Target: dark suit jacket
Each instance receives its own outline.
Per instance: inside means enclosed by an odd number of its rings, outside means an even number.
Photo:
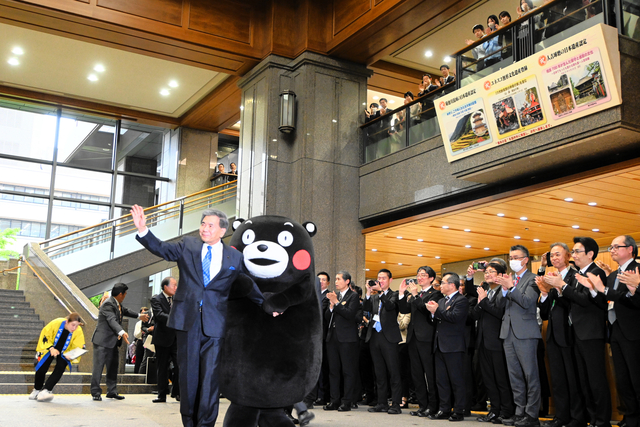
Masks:
[[[228,246],[223,244],[222,266],[219,272],[208,284],[204,284],[201,255],[203,242],[199,238],[187,237],[177,243],[167,243],[160,240],[149,231],[143,238],[136,236],[137,240],[152,253],[168,261],[177,262],[180,272],[178,288],[173,299],[173,306],[169,317],[168,326],[178,331],[188,331],[192,326],[197,318],[202,314],[203,335],[214,338],[220,338],[224,337],[227,308],[227,301],[232,284],[239,275],[245,271],[244,267],[243,256],[240,252]],[[247,297],[258,305],[262,305],[264,298],[254,282],[253,286]]]
[[[571,302],[571,306],[570,310],[575,337],[579,340],[602,339],[606,339],[607,299],[602,293],[597,293],[596,297],[592,297],[589,289],[577,282],[574,274],[573,284],[564,287],[562,296]],[[607,283],[606,274],[593,262],[586,271],[599,276],[603,283]]]
[[[505,339],[508,335],[509,329],[512,328],[514,334],[517,339],[541,339],[541,333],[537,321],[537,303],[539,292],[535,280],[536,275],[527,270],[516,287],[508,292],[505,297],[502,297],[502,290],[497,301],[498,306],[505,309],[501,330],[500,338]]]
[[[490,300],[488,296],[471,309],[470,317],[477,321],[477,331],[476,348],[480,348],[481,344],[486,349],[492,351],[503,351],[503,341],[500,337],[500,333],[504,312],[504,308],[498,307],[497,302],[502,287],[498,286],[495,291]],[[490,291],[489,285],[484,285],[485,290]]]
[[[335,333],[337,338],[338,342],[358,342],[358,331],[355,319],[357,314],[360,310],[360,302],[357,294],[349,289],[345,294],[343,299],[334,308],[331,313],[329,300],[325,296],[325,311],[324,316],[328,323],[330,321],[336,325],[333,329],[329,323],[329,333]]]
[[[172,346],[176,339],[175,330],[167,326],[168,321],[171,308],[169,302],[162,292],[150,298],[150,303],[153,313],[154,322],[153,339],[153,344],[157,346],[166,347]]]
[[[119,304],[114,297],[109,297],[100,307],[98,321],[92,337],[92,342],[97,345],[108,348],[113,348],[121,345],[122,341],[118,339],[118,334],[123,329],[121,324],[124,316],[138,318],[138,313],[122,306],[122,315],[119,308]]]
[[[398,311],[398,293],[390,290],[385,294],[381,293],[373,295],[368,299],[365,298],[363,305],[363,310],[371,313],[372,319],[375,314],[379,314],[383,334],[387,341],[394,343],[399,343],[402,339],[397,319]],[[366,341],[367,343],[370,339],[374,329],[374,322],[370,320],[367,333]],[[382,303],[380,309],[380,314],[378,311],[380,300]]]
[[[434,342],[434,349],[437,348],[443,353],[466,352],[467,347],[467,343],[465,339],[465,328],[466,322],[469,312],[469,303],[466,297],[458,292],[446,303],[446,296],[438,302],[438,307],[433,316],[432,322],[436,323],[436,330]]]
[[[560,347],[568,347],[573,345],[573,340],[571,328],[569,321],[569,314],[571,306],[570,300],[563,296],[560,296],[557,289],[553,288],[549,292],[547,297],[544,302],[539,303],[541,319],[548,320],[546,340],[549,340],[552,334],[555,341]],[[564,281],[567,285],[565,289],[575,286],[576,281],[575,276],[576,272],[573,268],[569,267],[565,276]]]
[[[620,322],[619,324],[625,339],[632,341],[640,340],[640,329],[637,325],[637,320],[640,313],[640,308],[638,304],[638,292],[632,297],[627,297],[628,289],[624,284],[620,283],[617,290],[613,289],[616,279],[618,274],[616,270],[609,275],[607,279],[607,289],[606,297],[609,301],[613,301],[616,314],[616,322]],[[633,261],[627,266],[626,271],[635,271],[636,267],[640,267],[639,263]]]
[[[439,301],[443,296],[441,292],[432,287],[420,297],[420,293],[418,296],[409,298],[409,292],[399,301],[398,305],[401,313],[411,313],[411,319],[407,331],[407,342],[410,342],[414,338],[422,342],[432,342],[435,334],[435,326],[427,319],[431,317],[431,313],[427,309],[425,304],[429,301]]]

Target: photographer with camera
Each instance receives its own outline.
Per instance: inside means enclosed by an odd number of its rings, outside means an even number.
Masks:
[[[442,293],[433,287],[433,283],[436,277],[435,271],[429,266],[423,266],[418,269],[416,278],[418,283],[413,279],[405,280],[400,284],[399,301],[399,308],[401,313],[411,313],[411,319],[407,332],[407,340],[412,378],[419,406],[419,410],[409,412],[413,416],[424,417],[437,413],[439,404],[435,376],[435,363],[433,357],[433,341],[435,329],[433,324],[426,319],[430,314],[426,307],[426,303],[430,301],[438,301],[443,297]]]

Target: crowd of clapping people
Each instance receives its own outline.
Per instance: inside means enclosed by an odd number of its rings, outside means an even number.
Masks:
[[[640,329],[637,324],[640,307],[640,295],[635,295],[640,279],[636,242],[630,235],[615,237],[608,249],[616,266],[612,268],[596,260],[600,247],[591,237],[575,237],[571,249],[567,243],[558,242],[551,245],[537,272],[529,272],[530,256],[528,249],[521,245],[511,247],[507,262],[501,258],[472,263],[463,277],[447,272],[441,279],[430,266],[419,267],[415,278],[402,280],[398,291],[391,290],[392,272],[384,268],[363,287],[356,286],[346,270],[335,274],[335,291],[329,291],[330,275],[325,272],[318,273],[322,294],[325,345],[322,372],[316,390],[306,397],[306,405],[323,404],[325,410],[349,411],[360,404],[369,405],[368,412],[399,414],[413,402],[410,415],[435,420],[459,421],[471,415],[471,410],[489,411],[477,418],[478,422],[529,427],[540,425],[539,417],[548,413],[550,383],[555,406],[554,416],[544,427],[611,426],[612,409],[610,388],[606,373],[606,343],[610,346],[619,400],[618,410],[625,416],[618,425],[637,427],[640,414]],[[476,286],[473,280],[483,274],[483,281]],[[549,363],[549,376],[545,367],[545,354]]]

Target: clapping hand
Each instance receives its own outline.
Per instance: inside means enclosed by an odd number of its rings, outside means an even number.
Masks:
[[[332,306],[335,306],[338,302],[337,294],[334,292],[328,292],[326,295],[330,302]]]
[[[551,289],[551,286],[547,283],[545,281],[543,276],[536,276],[535,278],[535,282],[544,297],[547,293],[548,294]]]
[[[479,286],[478,288],[477,286],[478,299],[478,303],[480,302],[487,297],[487,292],[483,287]]]
[[[561,290],[562,286],[565,284],[561,276],[558,272],[553,272],[544,276],[544,281],[546,284],[551,286],[559,290]]]
[[[582,285],[588,289],[590,290],[594,290],[594,286],[592,282],[590,281],[588,277],[584,276],[581,274],[576,274],[575,276],[577,281]]]
[[[508,291],[514,287],[513,279],[510,274],[498,274],[496,280],[497,283],[502,286],[503,290]]]
[[[430,301],[425,304],[428,311],[434,314],[438,307],[438,303],[434,301]]]
[[[599,260],[595,261],[596,265],[604,271],[607,276],[611,274],[612,270],[612,268],[607,264]]]
[[[640,283],[640,273],[638,267],[636,267],[635,271],[624,271],[618,275],[620,283],[622,283],[626,285],[631,295],[634,295],[637,288]]]
[[[595,290],[599,292],[604,292],[605,287],[600,278],[600,277],[589,272],[587,274],[589,280],[593,285]]]

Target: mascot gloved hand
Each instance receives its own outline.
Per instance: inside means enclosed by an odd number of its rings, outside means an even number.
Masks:
[[[307,222],[303,226],[288,218],[279,216],[258,216],[245,221],[237,219],[233,224],[234,233],[229,244],[243,253],[247,275],[255,282],[265,298],[262,309],[243,296],[245,289],[252,285],[248,277],[241,277],[233,285],[227,307],[227,328],[221,352],[220,367],[220,392],[232,402],[224,419],[224,427],[291,426],[292,422],[286,416],[282,408],[303,400],[317,382],[320,370],[322,354],[322,321],[314,265],[314,254],[311,238],[316,232],[315,224]],[[281,313],[275,318],[271,312]]]

